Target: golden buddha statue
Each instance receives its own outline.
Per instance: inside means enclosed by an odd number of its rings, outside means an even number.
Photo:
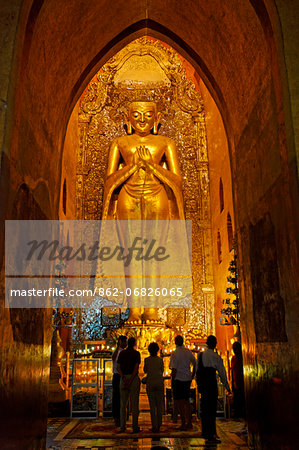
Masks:
[[[126,220],[166,220],[173,219],[184,220],[184,213],[180,171],[177,151],[175,143],[172,139],[157,134],[160,115],[157,110],[157,105],[153,102],[131,102],[126,118],[127,122],[127,135],[115,139],[110,146],[107,174],[104,191],[103,212],[102,219]],[[144,308],[143,320],[157,318],[155,308]],[[141,312],[140,308],[131,308],[129,320],[140,320]]]

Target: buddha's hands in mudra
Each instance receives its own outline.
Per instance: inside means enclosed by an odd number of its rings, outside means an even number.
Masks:
[[[137,147],[133,157],[133,161],[135,165],[136,165],[140,168],[151,168],[147,165],[149,164],[153,165],[153,159],[149,149],[147,147],[143,146],[138,146],[140,147]]]

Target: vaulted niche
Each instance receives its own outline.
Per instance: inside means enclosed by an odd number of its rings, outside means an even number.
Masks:
[[[180,166],[183,182],[182,186],[185,218],[192,221],[192,262],[193,284],[193,308],[185,310],[176,309],[160,310],[159,315],[162,321],[171,327],[179,326],[199,336],[204,337],[215,331],[215,294],[213,268],[213,228],[217,225],[219,208],[214,210],[213,204],[218,201],[219,193],[218,180],[221,175],[229,192],[225,195],[231,212],[233,210],[228,149],[225,133],[220,114],[206,87],[192,66],[180,55],[166,44],[150,37],[143,37],[130,43],[107,62],[91,80],[74,109],[69,122],[64,147],[62,176],[73,191],[69,194],[77,202],[70,207],[74,214],[67,217],[79,220],[100,220],[102,216],[104,183],[107,168],[109,147],[114,138],[126,135],[126,115],[130,102],[138,100],[156,102],[158,110],[161,114],[158,134],[172,138],[177,145]],[[88,338],[87,323],[93,322],[101,325],[97,332],[93,329],[92,334],[99,338],[105,327],[110,325],[109,316],[113,322],[119,320],[121,316],[117,311],[107,311],[103,308],[100,314],[101,318],[88,315],[82,318],[82,325],[75,334],[76,339]],[[99,312],[101,305],[94,305]],[[65,170],[68,165],[73,170]]]

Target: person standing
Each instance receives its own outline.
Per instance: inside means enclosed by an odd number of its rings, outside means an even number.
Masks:
[[[235,417],[240,418],[245,418],[245,400],[244,383],[243,368],[242,347],[239,341],[234,342],[232,347],[234,352],[234,355],[231,361],[232,381],[233,400],[234,410]]]
[[[217,371],[223,384],[227,391],[231,393],[222,359],[215,351],[217,340],[215,336],[211,335],[206,340],[208,348],[203,352],[199,352],[197,363],[197,380],[199,392],[201,393],[201,412],[202,432],[202,436],[209,441],[217,443],[222,441],[218,439],[216,431],[216,417],[218,393],[217,381],[216,376]]]
[[[128,338],[128,347],[119,354],[117,362],[117,369],[121,377],[120,386],[120,432],[125,432],[126,428],[126,410],[129,399],[129,397],[131,398],[132,412],[132,417],[133,433],[136,433],[140,431],[138,424],[139,406],[140,381],[138,374],[139,367],[141,360],[140,353],[134,349],[137,340],[133,337]]]
[[[121,377],[117,370],[117,360],[120,353],[122,351],[126,348],[127,344],[127,337],[123,335],[118,337],[117,347],[112,356],[113,368],[112,392],[112,413],[114,420],[116,426],[120,426],[120,381]]]
[[[194,379],[196,364],[196,360],[192,352],[183,345],[184,341],[182,336],[179,335],[175,337],[176,350],[172,353],[169,366],[172,371],[172,378],[173,394],[174,400],[177,404],[181,419],[181,425],[180,430],[184,431],[193,428],[192,423],[192,415],[191,406],[189,401],[190,395],[190,388],[193,377]],[[190,368],[192,365],[192,373]]]
[[[158,344],[153,342],[149,345],[148,350],[151,356],[145,358],[144,365],[144,371],[147,375],[146,380],[146,390],[149,401],[152,426],[152,432],[159,432],[162,422],[163,403],[164,389],[163,374],[164,368],[163,360],[157,355],[159,350]]]

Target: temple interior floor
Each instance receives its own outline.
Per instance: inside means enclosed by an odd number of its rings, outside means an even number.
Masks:
[[[65,437],[69,432],[78,423],[78,419],[58,418],[50,418],[48,424],[47,444],[46,446],[47,450],[79,449],[83,450],[108,449],[163,449],[180,450],[208,448],[227,449],[235,450],[248,448],[246,424],[243,420],[235,419],[217,419],[217,431],[222,443],[216,444],[207,443],[204,439],[192,436],[188,436],[189,432],[184,432],[182,437],[165,437],[165,432],[162,437],[157,436],[148,438],[136,435],[136,438],[114,438],[112,433],[111,438],[99,439],[70,439]],[[150,421],[149,413],[141,412],[139,418],[139,424],[141,429],[147,428]],[[163,425],[162,429],[167,430],[167,423],[173,427],[170,416],[163,416]],[[104,419],[100,418],[96,421],[89,421],[97,424],[111,423],[113,419]],[[193,416],[193,421],[194,427],[200,431],[200,423],[198,419]],[[128,424],[128,429],[132,428],[130,418]]]

